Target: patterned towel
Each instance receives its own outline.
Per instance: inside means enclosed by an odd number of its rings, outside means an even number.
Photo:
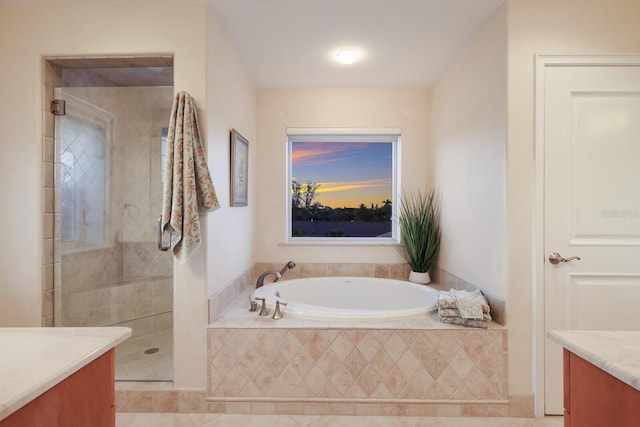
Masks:
[[[443,323],[480,328],[487,328],[490,321],[491,321],[490,308],[483,294],[478,290],[472,292],[451,290],[449,291],[441,291],[439,295],[438,304],[438,318]],[[460,308],[460,304],[471,309],[463,313]],[[470,315],[478,317],[464,317]]]
[[[458,309],[452,308],[439,308],[438,313],[440,317],[458,317],[462,318]],[[480,319],[476,319],[479,320],[488,321],[492,320],[491,314],[487,313],[483,313],[483,317]]]
[[[479,289],[472,292],[451,289],[450,292],[456,298],[457,306],[462,318],[469,319],[483,319],[483,312],[482,305],[487,303]]]
[[[488,322],[483,320],[471,319],[466,319],[458,317],[439,317],[439,319],[442,323],[453,324],[470,327],[482,328],[487,329],[488,327]]]
[[[162,220],[162,230],[171,232],[172,251],[178,262],[182,265],[201,243],[201,236],[199,215],[220,207],[206,162],[206,158],[200,137],[195,101],[187,92],[181,92],[176,95],[171,114],[167,140],[163,195]]]
[[[447,291],[441,291],[439,297],[438,303],[438,307],[444,309],[458,309],[456,297]],[[482,309],[484,314],[490,314],[490,306],[486,302],[482,304]]]

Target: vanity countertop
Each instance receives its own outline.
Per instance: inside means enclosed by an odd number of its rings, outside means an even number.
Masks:
[[[131,329],[124,327],[105,327],[59,328],[0,328],[0,420],[5,418],[52,387],[104,354],[131,335]]]
[[[568,331],[548,331],[548,337],[568,350],[637,390],[640,390],[640,331]]]

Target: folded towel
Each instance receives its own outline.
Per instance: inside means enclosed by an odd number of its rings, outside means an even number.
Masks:
[[[463,326],[480,328],[487,329],[488,327],[488,322],[483,320],[473,319],[466,319],[458,317],[439,317],[439,320],[443,323],[459,325]]]
[[[201,236],[199,215],[220,207],[209,172],[198,126],[195,101],[187,92],[181,92],[176,95],[171,114],[167,140],[162,213],[162,230],[171,232],[172,250],[179,263],[183,264],[187,259],[201,244]]]
[[[438,302],[438,318],[443,323],[480,328],[487,328],[490,321],[491,321],[490,308],[483,294],[478,290],[472,292],[453,290],[440,292]]]
[[[438,307],[444,309],[458,309],[456,297],[451,294],[450,292],[446,291],[441,291],[439,297],[438,303]],[[482,309],[484,314],[490,314],[490,306],[486,303],[482,303]]]
[[[438,311],[438,315],[441,317],[458,317],[462,318],[462,317],[459,310],[455,308],[439,308]],[[477,320],[480,320],[487,321],[487,322],[492,320],[491,314],[487,313],[483,313],[483,317]]]
[[[482,319],[483,315],[482,305],[487,303],[479,289],[472,292],[451,289],[450,292],[456,298],[457,306],[462,318],[469,319]]]

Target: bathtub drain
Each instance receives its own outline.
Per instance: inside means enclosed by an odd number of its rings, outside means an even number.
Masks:
[[[159,349],[157,348],[150,348],[146,350],[143,352],[146,354],[153,354],[159,351]]]

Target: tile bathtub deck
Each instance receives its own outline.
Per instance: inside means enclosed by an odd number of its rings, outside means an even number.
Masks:
[[[116,416],[116,427],[211,427],[215,426],[240,427],[270,427],[274,426],[283,427],[430,427],[563,427],[563,417],[554,416],[535,419],[531,418],[494,418],[424,417],[334,416],[294,415],[251,415],[211,414],[119,413]]]
[[[258,313],[248,311],[250,290],[244,292],[232,301],[221,314],[219,318],[209,325],[209,328],[294,328],[331,329],[353,328],[374,329],[464,329],[478,329],[443,323],[439,322],[436,311],[421,315],[404,318],[390,319],[383,321],[322,321],[298,319],[287,315],[286,307],[282,307],[284,318],[277,320],[272,319],[273,312],[271,311],[269,316],[259,316]],[[505,327],[493,322],[489,322],[489,329],[506,329]]]

